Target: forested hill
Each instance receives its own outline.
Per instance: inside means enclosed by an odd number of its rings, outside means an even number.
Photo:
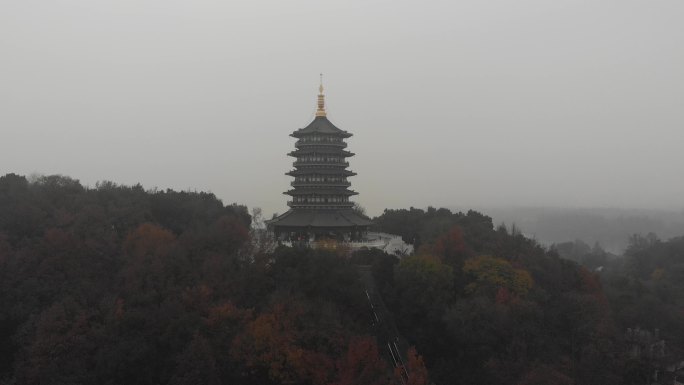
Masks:
[[[493,226],[491,218],[477,212],[453,213],[447,210],[388,210],[376,220],[381,230],[399,234],[418,245],[415,255],[397,258],[372,249],[349,254],[343,248],[330,251],[279,247],[273,252],[252,241],[247,208],[223,203],[211,194],[148,190],[104,182],[88,189],[75,180],[58,175],[29,180],[12,174],[0,177],[0,384],[305,384],[322,385],[399,384],[402,378],[391,368],[381,330],[374,326],[357,265],[371,265],[375,282],[402,338],[414,347],[405,352],[410,384],[598,384],[643,383],[650,373],[649,361],[628,358],[623,326],[644,318],[645,310],[629,305],[649,290],[640,282],[670,277],[667,269],[641,277],[611,277],[610,296],[605,296],[600,277],[573,262],[562,259],[517,232]],[[676,297],[661,309],[668,314],[664,335],[674,341],[682,335],[675,325],[684,323]],[[634,249],[635,260],[642,260],[656,244]],[[678,259],[663,246],[656,252],[669,262]]]
[[[139,186],[130,187],[101,182],[94,188],[84,188],[75,180],[60,176],[41,177],[30,183],[23,177],[11,174],[0,177],[0,383],[5,384],[354,384],[396,384],[400,381],[378,348],[370,322],[369,307],[355,267],[347,259],[331,253],[281,248],[274,254],[262,254],[250,241],[250,218],[244,206],[224,205],[213,194],[166,191],[146,191]],[[410,351],[407,364],[414,384],[426,384],[425,368],[420,357]]]

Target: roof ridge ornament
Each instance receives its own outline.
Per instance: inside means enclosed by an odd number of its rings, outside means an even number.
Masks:
[[[318,107],[315,116],[318,117],[326,117],[325,104],[325,97],[323,93],[324,90],[323,85],[323,75],[321,72],[320,77],[320,83],[319,88],[318,101],[317,105]]]

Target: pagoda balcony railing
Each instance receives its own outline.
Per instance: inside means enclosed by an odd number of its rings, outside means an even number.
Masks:
[[[298,158],[301,156],[311,155],[318,156],[336,156],[346,158],[354,156],[355,154],[345,150],[340,150],[334,151],[323,149],[318,148],[314,149],[304,150],[300,149],[296,150],[289,153],[286,155]]]
[[[333,162],[313,161],[295,161],[294,163],[293,161],[293,166],[324,166],[343,167],[347,167],[349,166],[349,162]]]
[[[289,171],[284,175],[295,176],[301,174],[303,174],[299,172],[305,171],[308,174],[313,174],[317,171],[314,169],[293,169]],[[331,169],[333,170],[335,174],[340,174],[348,177],[358,175],[355,172],[344,169]]]
[[[336,186],[347,187],[351,186],[351,182],[347,181],[341,182],[339,181],[335,182],[331,181],[311,182],[294,181],[289,184],[294,187],[304,187],[327,186]]]
[[[344,142],[304,142],[300,141],[295,142],[295,147],[298,148],[301,146],[311,147],[314,146],[332,146],[342,148],[346,148],[348,143]]]
[[[353,202],[339,202],[335,203],[331,202],[318,202],[314,203],[308,202],[299,202],[287,201],[287,206],[294,208],[299,207],[297,208],[320,209],[330,209],[349,208],[353,207]]]

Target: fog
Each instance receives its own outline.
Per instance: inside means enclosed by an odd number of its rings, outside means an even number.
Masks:
[[[438,206],[459,207],[618,207],[682,211],[684,191],[684,108],[684,2],[670,1],[495,0],[491,1],[296,1],[42,0],[4,0],[0,5],[0,174],[65,174],[91,186],[101,180],[163,188],[212,191],[226,203],[236,202],[263,209],[266,214],[285,211],[292,159],[285,155],[295,144],[288,134],[313,120],[319,73],[324,72],[328,117],[339,127],[354,134],[349,143],[351,169],[359,174],[352,179],[352,188],[361,194],[355,198],[372,216],[387,208]]]
[[[504,224],[509,229],[514,226],[525,235],[546,246],[580,240],[592,246],[597,245],[607,251],[617,255],[622,255],[628,247],[632,236],[636,234],[646,235],[651,233],[663,241],[684,235],[684,211],[643,209],[588,208],[512,207],[508,207],[496,207],[474,208],[490,215],[495,225]],[[470,208],[452,208],[453,211],[465,211]]]

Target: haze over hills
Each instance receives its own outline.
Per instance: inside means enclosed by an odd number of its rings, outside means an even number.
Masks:
[[[536,240],[545,245],[549,245],[579,239],[590,245],[599,243],[603,249],[616,254],[622,254],[627,246],[629,237],[634,234],[643,234],[654,233],[660,238],[665,240],[684,234],[684,210],[633,209],[619,208],[571,208],[549,207],[491,207],[487,208],[475,207],[476,210],[491,216],[495,224],[505,223],[509,227],[514,224],[523,234]],[[471,208],[459,208],[453,210],[460,211],[466,211]]]

